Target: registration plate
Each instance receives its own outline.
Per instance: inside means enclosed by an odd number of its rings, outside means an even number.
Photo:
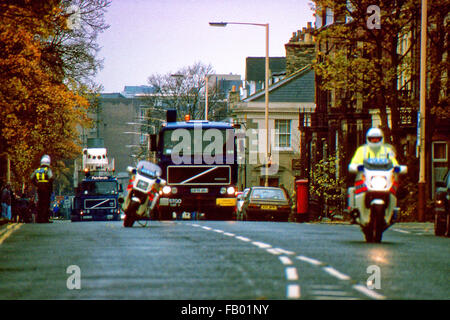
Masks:
[[[208,193],[208,188],[191,188],[191,193]]]
[[[216,205],[219,206],[235,206],[236,204],[236,198],[218,198],[220,199],[216,199]]]
[[[277,206],[269,205],[262,205],[261,208],[263,210],[277,210]]]

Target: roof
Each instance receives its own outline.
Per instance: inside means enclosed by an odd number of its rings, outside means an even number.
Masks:
[[[154,93],[155,91],[154,87],[145,85],[141,85],[139,86],[124,86],[124,90],[122,93],[122,95],[126,97],[131,98],[137,95],[150,94]]]
[[[120,98],[124,98],[124,96],[120,93],[100,93],[100,98],[105,99],[110,98],[108,99]]]
[[[246,81],[265,81],[265,57],[246,57]],[[286,57],[269,57],[269,68],[272,73],[278,73],[282,72],[286,70]]]
[[[283,79],[273,84],[269,88],[269,102],[315,102],[315,80],[314,71],[310,65],[308,65],[303,68]],[[245,102],[256,101],[254,102],[264,101],[265,95],[265,90],[261,90],[243,100]]]

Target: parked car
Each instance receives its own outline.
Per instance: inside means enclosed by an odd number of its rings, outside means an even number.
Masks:
[[[245,196],[247,195],[250,188],[246,188],[243,192],[239,192],[237,193],[236,210],[236,219],[238,219],[242,212],[242,208],[244,201]]]
[[[266,220],[287,221],[291,212],[291,208],[289,200],[289,196],[285,193],[283,189],[276,187],[251,187],[248,191],[244,198],[241,213],[238,217],[239,220]]]
[[[435,195],[435,204],[434,208],[435,222],[435,235],[440,236],[450,236],[450,215],[449,211],[450,189],[450,170],[446,175],[443,182],[438,182]]]

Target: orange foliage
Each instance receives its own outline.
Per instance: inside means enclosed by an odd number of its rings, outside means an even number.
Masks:
[[[58,1],[39,1],[39,10],[33,7],[36,2],[23,0],[24,1],[10,1],[0,5],[0,153],[9,153],[13,171],[17,178],[22,177],[25,181],[33,168],[44,153],[51,155],[53,160],[72,158],[81,151],[78,142],[78,126],[85,126],[89,121],[87,117],[88,100],[69,88],[63,81],[59,80],[51,71],[44,67],[41,61],[41,54],[43,46],[47,41],[51,41],[55,26],[65,26],[65,18],[58,6]]]

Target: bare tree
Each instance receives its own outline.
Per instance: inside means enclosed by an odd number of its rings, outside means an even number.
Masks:
[[[190,66],[184,67],[173,73],[151,75],[148,79],[148,83],[154,89],[154,93],[150,95],[146,98],[146,102],[151,108],[152,113],[149,117],[154,117],[161,118],[157,111],[169,109],[177,109],[178,119],[184,119],[184,115],[190,115],[191,119],[205,119],[205,108],[206,76],[214,73],[212,66],[203,64],[199,61]],[[208,101],[209,110],[208,114],[212,114],[221,107],[221,98],[217,89],[208,86]]]
[[[91,90],[99,89],[92,79],[95,74],[102,68],[102,61],[96,56],[100,48],[96,42],[98,35],[110,26],[105,23],[104,14],[107,8],[110,4],[112,0],[63,0],[60,5],[62,10],[62,15],[68,18],[65,26],[58,26],[52,36],[44,42],[44,46],[42,54],[42,62],[45,67],[52,71],[55,76],[55,81],[63,81],[70,86],[78,88],[83,87],[87,87]]]

